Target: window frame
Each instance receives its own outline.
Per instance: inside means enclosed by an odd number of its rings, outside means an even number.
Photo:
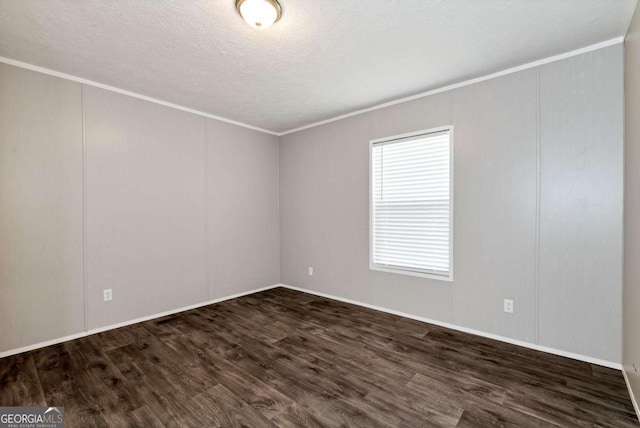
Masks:
[[[454,231],[454,125],[443,126],[370,140],[369,143],[369,269],[373,271],[378,271],[390,273],[425,278],[447,282],[453,282],[454,266],[453,253],[454,241],[453,243]],[[449,160],[449,271],[448,275],[440,275],[432,273],[416,271],[409,268],[404,269],[400,268],[391,268],[378,265],[374,263],[374,208],[373,185],[373,151],[374,145],[382,143],[387,143],[399,140],[411,139],[445,131],[449,131],[449,149],[450,153]]]

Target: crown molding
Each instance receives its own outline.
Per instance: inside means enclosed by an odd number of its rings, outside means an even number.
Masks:
[[[68,80],[82,84],[129,96],[135,98],[194,114],[238,126],[257,131],[272,135],[279,136],[280,134],[274,131],[258,127],[223,117],[215,115],[158,99],[137,93],[72,75],[64,73],[5,57],[0,56],[0,63],[3,63],[25,69]]]
[[[10,65],[68,80],[129,96],[168,107],[242,127],[279,137],[326,124],[350,117],[384,108],[436,94],[467,86],[536,67],[618,44],[624,43],[624,35],[615,38],[578,49],[486,75],[456,83],[406,97],[401,98],[320,121],[315,122],[288,130],[280,132],[270,130],[190,108],[119,88],[31,64],[0,56],[0,62]]]
[[[456,83],[424,92],[394,100],[324,120],[316,122],[279,133],[278,135],[282,136],[326,124],[357,115],[369,112],[436,94],[467,86],[536,67],[593,51],[622,43],[624,42],[624,36],[620,36],[609,40],[578,49],[514,67],[483,76]]]

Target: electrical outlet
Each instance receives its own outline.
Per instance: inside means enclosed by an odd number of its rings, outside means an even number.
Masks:
[[[308,274],[309,276],[313,276],[314,274],[314,269],[313,267],[309,267],[308,270]]]
[[[103,297],[105,302],[112,301],[112,289],[107,289],[103,290]]]
[[[504,300],[504,312],[507,313],[513,313],[514,311],[514,305],[513,300],[505,299]]]

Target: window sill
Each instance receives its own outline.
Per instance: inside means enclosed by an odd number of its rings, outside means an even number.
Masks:
[[[426,278],[443,282],[453,282],[453,277],[452,272],[447,276],[415,271],[383,267],[375,265],[370,265],[370,270],[396,274],[417,277]]]

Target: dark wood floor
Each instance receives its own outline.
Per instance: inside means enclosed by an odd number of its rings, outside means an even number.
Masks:
[[[258,427],[288,426],[305,427],[333,426],[392,427],[471,426],[638,426],[621,372],[526,349],[286,289],[280,288],[14,356],[0,359],[0,405],[64,405],[67,427],[129,426]]]

